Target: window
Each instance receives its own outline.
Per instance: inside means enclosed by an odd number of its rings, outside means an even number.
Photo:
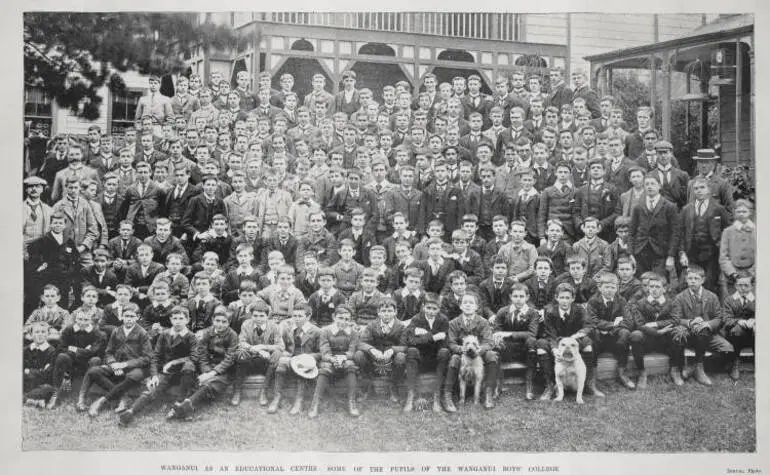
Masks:
[[[52,124],[52,99],[47,93],[40,88],[25,88],[25,100],[24,119],[32,128],[36,128],[46,137],[50,137]]]
[[[136,110],[139,100],[142,95],[141,91],[125,90],[120,93],[114,93],[112,96],[112,107],[111,130],[111,135],[122,135],[125,128],[135,125],[135,118]]]

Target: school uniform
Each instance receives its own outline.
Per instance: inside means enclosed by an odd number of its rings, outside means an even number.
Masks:
[[[182,231],[187,234],[188,241],[193,242],[195,235],[207,231],[212,224],[213,215],[220,214],[226,215],[227,212],[226,207],[222,199],[216,197],[209,199],[204,193],[200,193],[190,199],[182,217],[181,224]]]
[[[366,373],[371,373],[375,367],[377,361],[371,353],[372,348],[384,352],[388,350],[394,351],[391,360],[392,364],[390,374],[391,381],[398,382],[405,376],[406,360],[406,347],[401,344],[402,335],[406,327],[400,320],[393,320],[386,326],[379,318],[367,324],[360,333],[357,349],[354,355],[354,360],[359,369]]]
[[[106,173],[116,171],[120,167],[118,158],[113,155],[105,156],[101,153],[99,153],[89,160],[86,161],[88,166],[96,171],[99,179],[98,183],[100,188],[102,187],[103,178]]]
[[[98,294],[98,305],[102,307],[107,305],[115,300],[113,296],[105,291],[115,291],[115,290],[120,281],[115,273],[109,269],[105,269],[103,273],[99,274],[94,266],[91,266],[82,273],[82,288],[88,285],[93,286],[96,290]]]
[[[273,233],[279,217],[288,216],[289,209],[293,202],[292,196],[288,191],[278,188],[272,191],[266,188],[256,191],[256,203],[257,209],[256,214],[258,226],[262,233],[264,239]]]
[[[605,175],[604,180],[614,186],[618,193],[622,193],[631,188],[629,177],[629,172],[630,168],[636,166],[634,162],[625,156],[622,156],[620,160],[612,159],[607,160],[605,164],[606,175]]]
[[[609,271],[610,264],[609,259],[608,243],[599,237],[595,237],[593,242],[589,243],[586,238],[581,239],[573,244],[573,254],[577,256],[582,257],[586,260],[586,278],[592,278],[602,270]]]
[[[485,366],[485,383],[488,392],[497,383],[498,359],[498,352],[493,349],[492,327],[487,320],[479,316],[475,315],[468,319],[461,315],[449,321],[447,337],[447,344],[451,354],[449,365],[451,371],[459,371],[462,351],[462,344],[463,338],[471,334],[478,338],[480,345],[479,355],[483,358]],[[454,384],[454,378],[446,378],[444,389],[451,388]]]
[[[626,329],[631,332],[629,339],[636,369],[645,369],[644,355],[653,351],[661,351],[670,356],[670,367],[682,369],[684,365],[684,343],[673,339],[670,333],[662,332],[677,323],[671,317],[672,301],[664,296],[658,299],[648,296],[632,303],[626,311],[622,325]],[[655,323],[657,326],[645,326],[649,323]]]
[[[365,213],[365,228],[374,230],[379,219],[377,202],[375,194],[367,189],[362,187],[355,191],[346,186],[342,190],[335,193],[325,207],[327,219],[327,228],[335,235],[339,235],[340,232],[350,226],[351,213],[353,209],[358,208],[362,209]]]
[[[77,168],[67,167],[57,172],[54,179],[51,194],[51,201],[56,202],[65,197],[66,180],[74,176],[81,182],[85,179],[90,179],[96,181],[97,184],[102,184],[101,180],[96,170],[88,166],[84,165]]]
[[[482,281],[478,284],[478,294],[481,300],[481,307],[486,315],[494,315],[503,307],[510,305],[511,288],[515,282],[506,278],[500,281],[495,281],[494,277],[490,276]]]
[[[350,308],[354,317],[356,324],[362,327],[377,319],[379,305],[386,296],[376,289],[370,294],[365,294],[363,290],[358,290],[352,293],[348,300],[347,304]]]
[[[227,388],[232,378],[235,355],[238,344],[238,335],[230,327],[218,332],[212,327],[203,331],[198,347],[198,366],[201,374],[215,372],[215,376],[200,385],[196,391],[189,398],[191,407],[195,409],[205,403],[211,402]]]
[[[595,327],[591,335],[595,355],[599,355],[605,351],[610,351],[616,359],[619,368],[626,368],[629,354],[630,331],[622,326],[613,324],[616,318],[623,317],[627,304],[626,300],[617,294],[611,301],[605,301],[604,297],[598,293],[589,299],[586,305],[587,318],[593,322]],[[595,365],[598,357],[594,361]]]
[[[268,379],[277,368],[282,352],[286,349],[280,326],[271,321],[267,321],[261,329],[257,324],[255,319],[251,318],[243,323],[239,337],[239,347],[236,353],[234,389],[238,391],[245,377],[249,374],[265,374]],[[269,353],[269,358],[265,358],[258,353],[247,348],[243,345],[264,345],[263,349]]]
[[[143,242],[153,248],[153,260],[158,263],[165,264],[169,254],[175,253],[180,255],[182,260],[182,265],[185,266],[189,264],[189,260],[184,246],[181,240],[174,236],[170,236],[165,242],[161,242],[157,237],[157,235],[153,235],[146,238]]]
[[[677,295],[673,300],[671,318],[676,320],[678,324],[688,329],[688,345],[694,346],[696,363],[703,363],[707,349],[713,353],[721,353],[728,363],[734,358],[734,349],[727,339],[721,335],[720,331],[724,322],[724,316],[722,307],[717,296],[705,288],[701,288],[699,293],[695,294],[688,288]],[[708,327],[704,331],[697,332],[689,328],[690,321],[698,317],[702,318],[704,322],[708,323]]]
[[[621,194],[619,198],[619,216],[630,217],[634,207],[645,204],[646,197],[647,197],[646,193],[643,189],[637,193],[637,191],[633,188],[631,188]]]
[[[677,206],[659,195],[656,199],[655,205],[651,211],[649,198],[632,210],[631,223],[629,230],[628,246],[636,259],[639,274],[652,270],[664,275],[664,263],[667,257],[676,257],[680,233],[679,214]]]
[[[461,255],[456,253],[450,254],[447,258],[456,261],[455,268],[458,270],[462,270],[466,274],[468,284],[475,286],[486,277],[486,270],[481,256],[475,251],[467,248],[466,251]]]
[[[270,305],[270,320],[279,322],[287,319],[292,316],[293,309],[298,306],[305,305],[307,301],[301,291],[293,286],[284,289],[278,286],[278,284],[273,284],[259,291],[256,295]]]
[[[547,344],[545,340],[537,341],[540,324],[540,313],[526,304],[520,309],[516,309],[513,305],[508,305],[499,309],[496,313],[492,333],[503,332],[512,332],[513,334],[504,338],[499,349],[500,359],[504,361],[525,361],[528,369],[535,369],[537,362],[537,348],[547,349]]]
[[[732,186],[723,178],[712,172],[705,177],[708,181],[711,194],[711,199],[722,206],[730,213],[732,213],[733,207],[733,193]],[[696,200],[693,191],[693,180],[688,181],[687,190],[687,202],[691,203]],[[694,177],[697,178],[701,175]]]
[[[135,234],[138,238],[142,239],[154,233],[156,220],[160,217],[160,205],[163,200],[164,194],[158,185],[152,181],[143,184],[137,181],[132,185],[128,187],[123,204],[125,211],[125,219],[134,223]]]
[[[283,241],[276,232],[271,236],[267,237],[262,240],[261,249],[259,255],[261,255],[260,261],[260,271],[266,272],[268,268],[268,257],[271,251],[280,251],[284,257],[286,264],[294,266],[299,271],[303,270],[298,263],[303,262],[302,267],[304,267],[304,254],[299,252],[299,242],[297,238],[291,234]]]
[[[560,112],[562,105],[572,103],[574,92],[563,80],[559,84],[552,86],[551,90],[546,99],[545,104],[546,108],[550,106],[556,107]]]
[[[392,223],[392,217],[395,212],[401,212],[406,217],[410,229],[416,229],[421,221],[421,215],[423,196],[423,192],[413,187],[407,191],[402,187],[398,187],[386,193],[384,197],[386,222]]]
[[[527,241],[536,245],[539,243],[538,224],[538,216],[540,201],[540,194],[534,188],[527,192],[520,189],[511,202],[509,217],[509,222],[516,220],[524,221],[525,225]]]
[[[88,201],[84,197],[79,197],[74,200],[65,197],[54,205],[52,209],[54,213],[60,212],[64,214],[66,226],[64,232],[66,238],[72,238],[77,245],[82,245],[90,249],[97,243],[99,236],[99,228],[93,210]]]
[[[578,189],[575,194],[575,206],[577,213],[574,218],[574,224],[576,228],[580,228],[587,217],[593,217],[597,218],[601,227],[599,233],[599,237],[605,240],[610,241],[614,240],[614,223],[615,219],[618,215],[617,211],[619,194],[616,188],[611,184],[603,180],[599,183],[589,182]]]
[[[421,234],[426,232],[429,222],[435,220],[441,221],[444,225],[445,237],[450,237],[452,231],[460,227],[460,221],[465,208],[464,197],[460,190],[452,184],[448,182],[440,185],[434,181],[423,190],[423,197],[419,214],[421,220],[416,226],[417,232]]]
[[[750,221],[745,224],[736,221],[722,232],[719,250],[719,261],[720,267],[725,278],[741,271],[753,272],[755,267],[757,238],[756,235],[756,225]]]
[[[161,273],[157,274],[153,282],[153,287],[159,282],[164,282],[169,286],[170,292],[170,296],[173,302],[180,304],[187,298],[190,290],[190,284],[188,278],[180,272],[173,277],[167,269]]]
[[[93,382],[107,391],[104,397],[107,401],[113,400],[122,396],[129,390],[140,385],[142,380],[148,375],[150,362],[153,354],[149,336],[145,330],[139,325],[135,325],[127,332],[123,326],[117,327],[111,334],[105,351],[104,366],[94,366],[87,371],[83,384],[87,386]],[[124,363],[123,376],[116,376],[114,371],[109,365],[120,362]]]
[[[137,290],[137,292],[147,294],[149,289],[157,275],[165,269],[164,265],[151,261],[145,269],[137,262],[132,263],[127,267],[124,282]]]
[[[435,293],[440,295],[447,281],[447,277],[452,271],[456,270],[456,261],[449,259],[442,259],[440,263],[434,263],[430,259],[423,261],[415,261],[411,266],[421,269],[423,273],[422,288],[427,292]]]
[[[72,238],[67,238],[63,232],[60,243],[51,231],[30,243],[28,249],[30,259],[25,267],[25,293],[32,301],[38,301],[43,288],[47,284],[53,284],[59,289],[61,297],[60,305],[66,308],[68,304],[68,292],[75,285],[80,256],[76,243]],[[45,269],[37,271],[42,265],[46,265]],[[34,308],[33,304],[26,308]]]
[[[575,241],[577,237],[577,231],[574,225],[573,217],[576,212],[576,200],[575,196],[576,192],[574,188],[568,184],[558,186],[555,184],[541,191],[538,215],[538,236],[546,236],[547,222],[552,219],[559,219],[563,225],[565,238],[571,241]]]
[[[296,267],[299,271],[304,269],[304,261],[303,257],[306,252],[315,252],[318,258],[319,266],[330,266],[337,262],[339,256],[338,254],[339,244],[335,237],[323,227],[319,232],[315,233],[311,231],[298,239],[296,255]]]
[[[534,188],[542,194],[544,190],[553,185],[556,181],[555,169],[550,163],[546,163],[543,167],[536,164],[532,166],[533,173],[535,179]]]
[[[46,341],[41,346],[32,343],[25,347],[23,351],[23,368],[30,371],[25,371],[23,377],[23,390],[25,399],[43,400],[47,401],[55,392],[55,388],[51,385],[53,371],[56,355],[56,349]]]
[[[576,333],[580,332],[584,335],[577,339],[581,353],[585,354],[584,359],[586,366],[593,366],[593,352],[585,352],[585,347],[591,345],[592,341],[590,335],[593,330],[593,325],[582,306],[577,304],[572,304],[570,308],[564,312],[555,304],[550,304],[545,308],[544,317],[544,325],[545,337],[551,349],[557,348],[559,340],[565,337],[570,337]]]
[[[688,174],[682,170],[672,165],[667,170],[663,170],[660,165],[652,172],[660,177],[660,194],[675,204],[681,209],[687,202],[687,197],[688,183],[690,178]]]
[[[594,279],[590,278],[586,274],[579,283],[567,272],[562,275],[557,277],[554,283],[554,289],[561,283],[567,283],[571,285],[575,291],[575,297],[574,304],[586,304],[595,293],[599,290],[596,282]]]
[[[228,258],[230,257],[233,240],[232,234],[226,233],[225,234],[212,236],[205,240],[198,241],[192,254],[193,269],[199,268],[202,269],[202,259],[205,253],[210,252],[214,252],[219,257],[219,263],[226,263]]]
[[[84,375],[88,368],[101,364],[102,359],[107,343],[107,335],[93,324],[84,327],[69,325],[62,330],[58,346],[58,351],[53,370],[53,383],[55,388],[59,388],[64,379],[72,379],[78,375]],[[76,347],[75,351],[70,350],[70,347]]]
[[[725,208],[718,204],[712,199],[706,199],[703,204],[698,201],[688,203],[682,210],[680,214],[680,223],[681,227],[679,245],[679,252],[686,254],[690,263],[702,267],[706,272],[704,286],[713,292],[717,292],[717,283],[720,271],[718,262],[719,248],[723,231],[729,224],[729,215]]]
[[[434,393],[439,392],[443,382],[450,356],[447,341],[449,329],[449,319],[441,314],[436,315],[432,321],[428,321],[423,312],[420,312],[411,318],[409,324],[403,331],[401,335],[401,345],[406,347],[406,379],[407,387],[412,390],[416,390],[417,380],[420,370],[433,371],[437,379]],[[445,333],[445,338],[434,341],[433,336],[439,333]],[[418,328],[426,331],[427,333],[419,335],[415,332]]]
[[[210,327],[216,307],[220,305],[220,301],[210,294],[205,299],[198,296],[188,298],[184,305],[188,308],[190,317],[189,328],[195,333],[206,328]]]
[[[508,277],[517,281],[524,281],[534,273],[534,264],[537,257],[537,250],[532,244],[525,242],[516,245],[511,241],[501,247],[497,256],[506,261],[508,268]]]
[[[748,347],[754,348],[755,344],[755,333],[754,329],[744,328],[738,324],[742,321],[755,319],[756,309],[755,310],[756,298],[752,291],[744,297],[737,292],[725,298],[723,306],[724,314],[724,323],[720,333],[733,345],[735,356],[739,355],[742,349]]]
[[[546,243],[538,247],[537,250],[539,256],[548,257],[553,262],[553,275],[558,276],[568,270],[566,266],[566,259],[574,253],[573,247],[562,240],[559,240],[554,246],[549,239]]]

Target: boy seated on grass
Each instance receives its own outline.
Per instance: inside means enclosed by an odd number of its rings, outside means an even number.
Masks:
[[[54,408],[62,393],[70,393],[72,386],[72,380],[77,376],[83,376],[90,367],[100,366],[107,342],[107,336],[93,322],[90,316],[83,312],[76,311],[74,315],[75,323],[66,327],[62,330],[53,371],[53,384],[55,392],[49,401],[48,408]]]
[[[397,271],[394,267],[386,265],[386,250],[384,246],[378,245],[374,245],[369,250],[369,260],[370,264],[369,268],[377,273],[377,289],[384,294],[390,295],[397,289],[399,285],[397,281],[398,277]]]
[[[336,288],[336,274],[332,269],[324,267],[318,271],[318,281],[320,289],[311,294],[308,300],[308,304],[311,309],[310,320],[316,325],[323,327],[333,322],[333,315],[337,307],[344,305],[347,301],[346,297]]]
[[[332,266],[332,270],[335,271],[337,287],[344,296],[348,297],[356,290],[358,282],[363,274],[364,266],[354,260],[355,250],[355,243],[349,239],[341,239],[339,249],[340,259]]]
[[[190,291],[190,284],[189,280],[182,272],[184,258],[182,254],[174,253],[170,253],[166,258],[166,270],[158,274],[155,278],[152,285],[155,286],[162,281],[169,286],[170,297],[175,304],[178,304],[186,299]]]
[[[586,376],[584,394],[602,396],[602,393],[597,394],[595,383],[595,372],[593,342],[590,336],[593,331],[593,324],[588,318],[583,306],[576,304],[575,299],[575,288],[570,284],[565,282],[557,285],[555,292],[555,302],[545,308],[544,322],[545,336],[550,348],[549,363],[543,366],[547,370],[553,367],[553,360],[556,356],[559,339],[566,337],[575,338],[579,345],[579,350],[586,367]],[[553,373],[546,375],[547,386],[540,400],[550,400],[553,395]],[[582,404],[583,400],[579,398],[578,403]]]
[[[170,299],[170,292],[167,284],[160,282],[158,284],[151,287],[149,291],[152,303],[145,308],[140,319],[139,324],[147,331],[150,338],[151,344],[155,347],[158,337],[166,330],[172,327],[171,314],[172,316],[173,303]]]
[[[645,389],[647,381],[647,373],[645,367],[644,356],[649,353],[660,352],[669,355],[670,361],[670,377],[677,387],[683,385],[681,374],[684,364],[684,338],[673,338],[672,326],[677,322],[671,318],[672,302],[666,295],[666,278],[651,271],[647,277],[647,295],[629,304],[624,313],[624,320],[622,325],[631,332],[630,337],[631,351],[635,365],[639,372],[639,377],[636,385],[637,389]]]
[[[89,416],[96,417],[107,402],[120,399],[120,403],[115,412],[121,412],[129,408],[126,393],[130,390],[139,386],[147,375],[153,352],[147,332],[137,324],[139,317],[139,310],[137,304],[129,304],[123,311],[123,324],[115,329],[109,339],[105,352],[104,365],[93,367],[87,371],[82,383],[76,407],[78,411],[88,410]],[[86,403],[86,398],[89,390],[94,383],[108,392],[94,401],[88,409]]]
[[[626,300],[618,294],[618,278],[615,274],[604,272],[598,276],[598,292],[589,299],[586,305],[587,316],[593,323],[595,327],[592,337],[595,357],[594,364],[598,364],[598,356],[603,352],[607,351],[612,353],[617,363],[617,378],[629,389],[635,389],[636,385],[629,379],[626,373],[628,360],[630,331],[622,325],[627,304]],[[597,397],[602,395],[597,391]]]
[[[25,405],[43,408],[56,391],[51,384],[56,354],[56,349],[48,343],[49,325],[43,321],[38,321],[30,324],[30,330],[32,342],[23,349],[23,398]]]
[[[211,293],[211,278],[203,270],[194,276],[193,283],[193,287],[195,294],[188,299],[185,304],[188,310],[189,316],[189,329],[197,335],[210,326],[214,310],[220,305],[220,301]]]
[[[385,298],[384,294],[377,290],[377,273],[370,269],[365,269],[359,282],[360,288],[352,294],[348,300],[347,305],[353,313],[356,323],[361,329],[378,318],[379,306],[380,302]]]
[[[396,302],[390,298],[382,297],[377,308],[377,319],[371,321],[361,330],[357,349],[354,355],[354,360],[360,371],[372,375],[380,375],[389,376],[389,384],[390,402],[399,403],[398,384],[403,380],[406,361],[406,347],[401,344],[402,334],[405,328],[404,324],[396,319]]]
[[[179,305],[171,309],[170,321],[171,328],[163,330],[158,337],[149,367],[150,377],[146,384],[148,389],[140,395],[130,408],[119,414],[119,423],[122,427],[130,424],[139,412],[159,397],[167,394],[177,382],[180,387],[181,399],[186,398],[195,384],[196,363],[198,358],[198,338],[188,329],[189,315],[188,309]],[[167,415],[167,419],[171,419],[175,414],[171,410]]]
[[[586,277],[592,279],[600,270],[609,270],[609,264],[608,259],[609,255],[608,251],[609,243],[597,236],[601,229],[600,221],[596,217],[590,216],[584,219],[581,229],[585,236],[573,244],[573,250],[574,254],[583,258],[586,262]]]
[[[447,317],[439,313],[439,296],[435,294],[426,294],[424,300],[421,311],[410,320],[408,325],[402,334],[402,345],[406,346],[406,385],[408,390],[407,399],[403,409],[407,414],[413,410],[414,398],[417,392],[417,381],[420,370],[434,371],[436,377],[436,382],[433,388],[433,413],[442,413],[443,409],[441,405],[441,391],[449,360],[450,354],[447,344],[447,337],[449,322]]]
[[[722,307],[717,296],[703,287],[706,272],[700,267],[692,264],[686,272],[687,289],[679,293],[673,300],[671,317],[677,321],[680,328],[673,331],[685,335],[688,345],[694,346],[696,367],[685,367],[682,373],[683,380],[687,380],[693,373],[697,382],[706,386],[711,386],[712,382],[705,372],[704,368],[705,352],[720,353],[730,372],[735,360],[734,347],[719,333],[723,323]],[[680,351],[685,351],[683,346]]]
[[[540,315],[538,310],[527,305],[529,297],[527,286],[522,283],[517,283],[512,286],[510,293],[510,305],[501,308],[496,314],[493,325],[494,348],[498,349],[501,362],[516,361],[522,361],[526,362],[525,385],[525,400],[534,400],[533,380],[539,357],[545,373],[548,362],[545,341],[539,347],[537,337],[540,324]]]
[[[357,407],[356,395],[357,389],[357,377],[358,369],[353,358],[358,345],[358,327],[353,320],[353,315],[347,306],[338,306],[334,312],[333,323],[322,328],[320,332],[319,341],[321,360],[314,395],[308,415],[311,419],[318,417],[320,402],[326,390],[334,378],[344,375],[346,382],[349,414],[353,417],[358,417],[360,413]]]
[[[256,268],[252,266],[253,258],[253,246],[243,243],[238,245],[236,252],[237,266],[233,267],[226,275],[223,285],[223,291],[222,300],[226,306],[238,299],[241,285],[244,281],[258,282],[260,275]]]
[[[303,305],[307,303],[306,299],[300,290],[294,286],[295,275],[294,268],[288,265],[283,265],[278,267],[276,275],[276,283],[259,291],[256,295],[270,306],[270,320],[279,323],[291,317],[294,307],[298,305]]]
[[[246,376],[252,374],[265,374],[264,383],[259,398],[259,404],[265,407],[268,403],[268,388],[276,369],[281,355],[285,348],[281,330],[277,324],[267,319],[270,309],[264,302],[257,302],[252,308],[252,317],[243,323],[239,337],[239,342],[235,360],[235,378],[233,384],[233,392],[230,402],[233,406],[239,406],[241,399],[243,382]]]
[[[591,297],[597,292],[597,285],[594,279],[586,277],[586,262],[584,258],[574,255],[567,259],[568,272],[557,278],[556,284],[567,283],[572,287],[574,294],[575,304],[586,304]]]
[[[755,295],[753,289],[754,279],[752,275],[745,271],[740,271],[734,276],[735,293],[725,299],[724,304],[724,319],[723,334],[734,347],[734,363],[729,373],[731,378],[737,381],[740,376],[739,362],[741,349],[749,347],[755,349]]]
[[[24,336],[25,343],[33,341],[32,334],[32,324],[40,322],[44,322],[48,324],[49,338],[55,340],[59,338],[60,329],[72,323],[72,318],[69,312],[58,305],[60,298],[60,293],[59,288],[52,284],[46,284],[43,288],[41,299],[43,306],[34,310],[28,318],[25,325]]]
[[[635,277],[636,271],[636,262],[633,256],[625,256],[618,259],[617,264],[617,273],[619,280],[619,286],[618,293],[628,302],[632,302],[644,296],[644,287],[641,281]]]
[[[226,309],[222,306],[218,306],[215,310],[212,320],[212,326],[203,331],[198,347],[198,366],[200,373],[197,379],[198,387],[192,395],[180,402],[175,402],[169,415],[181,420],[191,420],[195,411],[215,400],[218,395],[222,394],[229,385],[232,379],[236,352],[239,343],[237,334],[229,325]]]
[[[563,241],[564,232],[561,220],[557,219],[550,219],[546,225],[546,237],[545,241],[537,250],[539,256],[547,257],[552,260],[553,268],[553,275],[557,277],[563,274],[566,270],[566,259],[573,254],[573,248]]]

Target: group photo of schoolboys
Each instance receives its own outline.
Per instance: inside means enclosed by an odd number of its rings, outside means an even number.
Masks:
[[[553,68],[547,76],[522,71],[496,78],[492,95],[483,93],[484,81],[474,73],[445,82],[428,72],[416,91],[405,80],[372,92],[352,69],[345,72],[336,95],[322,73],[312,76],[313,91],[303,96],[294,91],[294,76],[239,72],[232,83],[220,73],[176,77],[173,98],[160,94],[160,77],[149,76],[147,94],[138,102],[135,124],[114,137],[94,124],[82,142],[63,135],[52,138],[45,159],[24,177],[24,212],[23,404],[48,410],[71,404],[87,418],[112,418],[121,428],[136,425],[143,416],[191,422],[215,400],[234,406],[264,405],[266,412],[321,417],[340,396],[348,416],[358,418],[377,402],[373,381],[383,381],[387,397],[403,412],[463,413],[458,390],[466,336],[477,337],[483,369],[481,406],[504,413],[507,406],[555,398],[554,364],[561,338],[575,338],[586,367],[585,392],[589,403],[602,397],[610,384],[631,392],[649,390],[645,356],[655,352],[668,357],[667,384],[711,386],[714,372],[741,379],[741,351],[754,347],[756,242],[753,202],[735,198],[731,184],[719,175],[720,158],[714,149],[701,149],[691,158],[695,170],[682,170],[673,145],[656,131],[653,108],[638,107],[634,123],[625,123],[618,99],[592,90],[585,71]],[[524,386],[499,397],[505,364],[522,362]],[[616,359],[614,379],[597,380],[600,354]],[[263,377],[255,403],[244,396],[257,374]],[[165,403],[160,417],[147,408]]]

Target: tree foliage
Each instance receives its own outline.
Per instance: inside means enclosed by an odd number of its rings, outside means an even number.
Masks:
[[[89,120],[97,119],[102,98],[98,90],[106,85],[114,92],[120,92],[125,86],[119,72],[134,70],[142,74],[175,74],[185,70],[184,56],[197,47],[225,50],[237,46],[238,37],[231,27],[197,22],[197,15],[185,13],[95,13],[29,12],[24,14],[24,72],[26,85],[40,87],[50,94],[61,107],[68,108],[79,116]]]

